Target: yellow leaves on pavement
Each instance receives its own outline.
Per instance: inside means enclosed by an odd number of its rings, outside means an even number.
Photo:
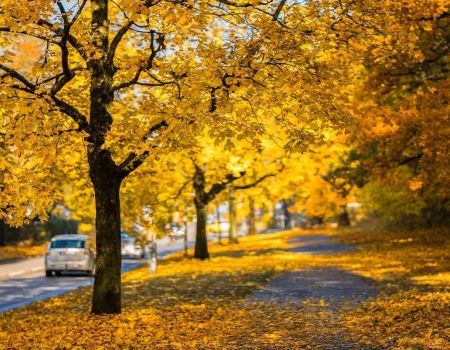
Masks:
[[[418,232],[416,240],[408,240],[409,232],[399,234],[346,231],[293,231],[241,238],[241,244],[231,246],[217,245],[211,247],[211,260],[203,262],[184,258],[178,253],[160,262],[158,274],[150,275],[145,267],[128,272],[123,277],[123,314],[113,316],[90,316],[89,311],[90,288],[85,288],[66,295],[19,309],[0,314],[0,349],[44,348],[59,349],[261,349],[319,349],[325,340],[336,346],[336,329],[342,331],[340,341],[365,346],[395,348],[446,349],[448,345],[449,281],[445,272],[435,272],[448,270],[449,239],[443,232],[435,232],[434,239],[430,240],[430,233]],[[251,302],[251,294],[262,288],[269,279],[282,272],[332,266],[376,278],[381,292],[380,297],[363,303],[358,309],[344,307],[332,318],[327,300],[306,298],[300,303],[272,304],[265,302]],[[289,240],[300,235],[329,234],[330,238],[356,243],[360,250],[353,253],[334,255],[311,255],[294,253],[284,250],[292,246]],[[437,287],[418,288],[424,276],[439,277],[442,283]],[[411,276],[409,290],[401,291],[408,279],[404,276]]]

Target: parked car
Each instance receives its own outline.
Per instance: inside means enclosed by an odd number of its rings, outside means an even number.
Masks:
[[[182,228],[175,224],[172,224],[170,228],[169,238],[172,240],[176,240],[179,239],[184,238],[185,234],[185,232]]]
[[[129,234],[123,233],[121,235],[121,253],[122,257],[132,258],[136,258],[138,259],[143,257],[144,256],[144,252],[142,248],[137,244],[136,243],[136,238],[128,235]]]
[[[143,257],[144,255],[143,249],[138,245],[134,244],[130,244],[132,245],[127,245],[123,247],[122,246],[122,251],[121,253],[123,257],[134,258],[138,259]]]
[[[91,276],[94,275],[95,269],[95,258],[94,245],[86,235],[70,234],[65,235],[58,235],[52,238],[47,249],[45,259],[45,269],[47,277],[52,277],[54,272],[56,276],[61,275],[61,272],[84,272]]]
[[[172,231],[169,235],[170,238],[174,240],[184,238],[185,234],[186,233],[182,230],[178,230],[176,231]]]

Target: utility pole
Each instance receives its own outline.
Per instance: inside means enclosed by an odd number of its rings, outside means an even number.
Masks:
[[[187,209],[184,209],[183,215],[184,233],[184,256],[187,257],[188,255],[188,222]]]
[[[218,225],[218,235],[219,233],[218,239],[218,243],[221,244],[222,242],[222,233],[221,224],[220,209],[219,205],[216,205],[216,217]]]

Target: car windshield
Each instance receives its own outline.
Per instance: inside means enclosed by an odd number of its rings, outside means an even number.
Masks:
[[[85,248],[85,241],[83,240],[69,239],[65,240],[55,240],[51,242],[51,248]]]

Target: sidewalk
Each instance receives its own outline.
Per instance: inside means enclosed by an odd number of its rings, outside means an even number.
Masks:
[[[6,348],[98,348],[119,349],[130,348],[163,350],[170,349],[196,350],[201,349],[274,349],[281,350],[304,349],[325,350],[450,349],[448,338],[449,293],[440,286],[423,288],[411,282],[410,276],[433,278],[441,275],[447,287],[448,281],[444,271],[448,271],[448,234],[430,244],[431,235],[427,235],[427,240],[404,241],[411,233],[396,238],[396,244],[390,231],[384,236],[363,231],[292,230],[278,233],[242,237],[239,244],[210,246],[211,259],[204,261],[193,259],[191,250],[188,258],[183,258],[183,253],[161,260],[156,273],[149,273],[147,267],[138,268],[124,275],[122,287],[123,314],[94,316],[90,314],[92,288],[86,288],[52,299],[0,314],[0,343]],[[59,289],[55,282],[65,283],[76,279],[46,279],[42,277],[34,283],[53,283],[49,288]],[[17,295],[33,288],[15,283],[9,295]],[[183,242],[178,241],[172,244],[161,243],[158,253],[163,254]],[[425,260],[434,264],[427,270],[423,270]],[[2,280],[0,286],[9,288]],[[403,284],[408,289],[398,290]]]
[[[44,256],[40,256],[31,258],[17,261],[10,263],[0,264],[0,279],[10,278],[16,276],[39,271],[44,270]]]

